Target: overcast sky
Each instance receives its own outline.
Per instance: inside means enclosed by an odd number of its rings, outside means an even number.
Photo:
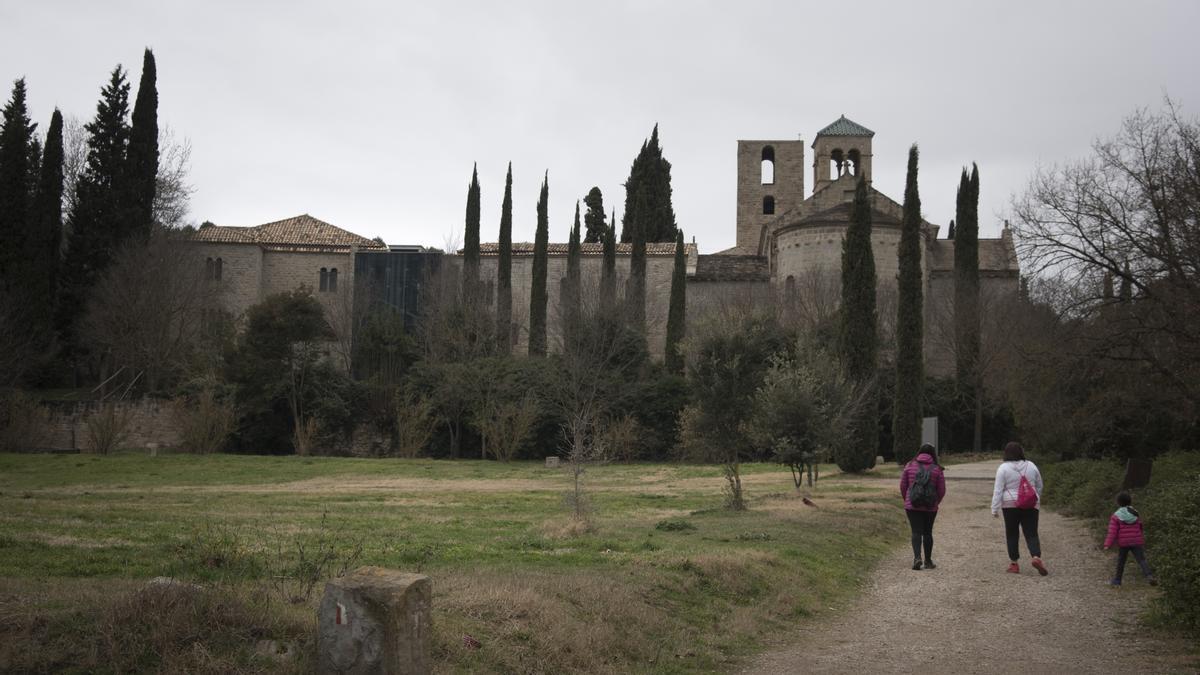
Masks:
[[[566,241],[576,202],[595,184],[621,212],[630,162],[656,122],[671,163],[677,223],[708,253],[733,246],[737,139],[806,139],[842,114],[874,130],[874,186],[901,201],[908,144],[921,146],[920,187],[925,219],[944,226],[952,216],[959,170],[974,160],[981,167],[983,236],[997,236],[1011,194],[1021,190],[1034,166],[1086,155],[1093,139],[1116,131],[1122,117],[1139,106],[1159,107],[1165,93],[1180,101],[1188,114],[1200,113],[1200,78],[1196,74],[1200,2],[819,2],[474,2],[119,2],[4,1],[0,6],[0,79],[27,78],[32,112],[44,133],[53,107],[85,120],[93,116],[100,88],[117,62],[130,69],[135,91],[144,46],[153,48],[158,65],[159,120],[192,143],[192,220],[251,226],[307,212],[351,231],[390,242],[442,245],[450,231],[461,233],[470,168],[478,161],[483,195],[483,239],[496,240],[506,163],[514,166],[514,240],[533,240],[537,194],[543,172],[549,170],[552,241]]]

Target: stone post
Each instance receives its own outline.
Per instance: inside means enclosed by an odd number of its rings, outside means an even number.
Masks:
[[[431,581],[427,576],[374,567],[362,567],[345,577],[328,581],[318,612],[318,673],[341,674],[417,675],[430,673],[432,669],[430,653],[431,631]]]

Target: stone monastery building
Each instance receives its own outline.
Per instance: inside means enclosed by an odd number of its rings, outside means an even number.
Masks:
[[[871,185],[873,132],[843,116],[818,132],[812,144],[812,192],[805,191],[806,149],[802,140],[738,140],[737,148],[736,246],[716,254],[700,255],[694,243],[687,245],[688,311],[690,321],[717,303],[775,301],[819,289],[836,298],[840,281],[841,242],[850,221],[852,199],[859,175]],[[305,215],[254,227],[205,226],[191,240],[211,282],[221,285],[222,309],[235,318],[270,294],[308,284],[327,306],[366,301],[365,295],[394,306],[412,320],[418,315],[425,272],[440,266],[442,255],[413,246],[391,247]],[[902,205],[872,187],[873,213],[872,239],[879,289],[880,322],[887,322],[894,306]],[[954,239],[938,239],[939,226],[923,221],[923,265],[927,334],[932,323],[945,320],[937,311],[953,298]],[[647,338],[652,352],[662,354],[673,261],[674,243],[647,244]],[[998,239],[979,239],[981,293],[1018,293],[1019,269],[1010,230],[1006,227]],[[531,243],[512,244],[513,340],[518,353],[526,347],[533,252]],[[557,286],[566,273],[567,244],[549,244],[549,343],[555,345],[555,317],[559,316]],[[583,284],[598,283],[602,256],[601,244],[582,244]],[[480,275],[486,280],[496,278],[498,244],[483,243]],[[931,339],[926,339],[926,357],[932,371],[944,371],[949,363]],[[629,244],[618,244],[618,289],[622,288],[629,271]],[[457,266],[461,259],[454,255],[445,262]]]

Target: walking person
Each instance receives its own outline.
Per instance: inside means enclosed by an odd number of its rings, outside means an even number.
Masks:
[[[910,525],[914,558],[912,570],[933,569],[937,567],[931,557],[933,545],[933,527],[940,503],[945,495],[945,480],[943,471],[937,461],[936,449],[931,444],[923,444],[917,456],[904,467],[900,481],[900,490]]]
[[[1032,560],[1031,564],[1043,577],[1049,573],[1041,558],[1041,549],[1038,531],[1040,499],[1043,489],[1043,479],[1036,465],[1026,459],[1022,445],[1010,441],[1004,448],[1004,458],[996,473],[991,509],[994,518],[1003,513],[1007,548],[1010,562],[1007,572],[1016,574],[1020,572],[1019,563],[1019,538],[1022,531]]]
[[[1145,556],[1143,524],[1137,511],[1133,508],[1131,494],[1123,491],[1118,494],[1116,498],[1118,509],[1110,518],[1108,532],[1103,546],[1106,551],[1115,543],[1119,548],[1115,575],[1109,584],[1120,587],[1127,558],[1131,552],[1141,569],[1144,577],[1151,586],[1157,584]]]

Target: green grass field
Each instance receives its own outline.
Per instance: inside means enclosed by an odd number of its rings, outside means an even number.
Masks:
[[[555,672],[669,672],[728,671],[767,640],[843,603],[882,553],[905,536],[892,481],[828,476],[810,494],[817,507],[803,506],[785,467],[747,464],[743,475],[751,510],[738,514],[721,509],[723,479],[718,467],[666,464],[609,465],[591,468],[585,476],[593,516],[590,530],[571,520],[564,499],[570,481],[565,471],[525,462],[167,455],[0,455],[0,670],[55,671],[65,669],[304,670],[309,663],[319,583],[307,599],[296,600],[317,551],[330,552],[330,571],[360,549],[354,562],[428,573],[434,584],[435,658],[440,671]],[[219,625],[200,637],[154,635],[157,624],[140,621],[137,603],[150,603],[148,610],[231,617],[226,632]],[[203,589],[184,603],[144,597],[145,580],[157,575],[195,582]],[[283,664],[252,654],[257,639],[294,644],[298,659]],[[463,634],[483,644],[477,651],[463,647]]]

